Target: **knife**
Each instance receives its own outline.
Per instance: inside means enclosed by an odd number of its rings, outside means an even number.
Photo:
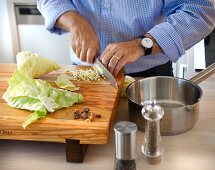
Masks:
[[[109,83],[111,85],[115,88],[119,88],[118,87],[117,83],[114,77],[107,69],[108,68],[105,68],[103,64],[99,61],[100,60],[96,58],[94,62],[94,65],[101,71],[99,71],[105,78]]]

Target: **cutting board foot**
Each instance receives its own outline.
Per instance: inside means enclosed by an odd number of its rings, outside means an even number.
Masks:
[[[83,162],[88,146],[87,144],[80,144],[80,141],[78,140],[66,139],[66,158],[67,162],[79,163]]]

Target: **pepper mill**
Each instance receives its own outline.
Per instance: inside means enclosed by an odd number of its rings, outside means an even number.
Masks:
[[[115,147],[116,155],[115,159],[114,168],[116,170],[137,170],[136,165],[136,134],[137,128],[136,124],[128,121],[123,121],[115,124],[114,128],[115,134]]]
[[[144,141],[142,147],[142,153],[147,157],[158,157],[162,155],[164,151],[162,144],[160,132],[160,120],[164,115],[164,111],[162,107],[159,105],[154,103],[146,105],[142,108],[142,114],[145,120],[145,132]]]

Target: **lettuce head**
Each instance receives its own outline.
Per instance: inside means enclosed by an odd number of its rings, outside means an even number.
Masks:
[[[17,69],[28,75],[33,78],[38,78],[45,74],[55,70],[57,70],[61,67],[53,61],[47,58],[42,57],[35,53],[32,53],[28,51],[21,51],[23,52],[19,52],[16,56],[17,64]]]

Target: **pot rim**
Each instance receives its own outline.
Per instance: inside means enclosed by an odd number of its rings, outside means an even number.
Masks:
[[[129,100],[136,104],[140,106],[144,106],[140,104],[131,99],[128,95],[128,91],[131,86],[139,81],[146,81],[152,79],[162,78],[167,79],[173,79],[183,81],[186,83],[189,83],[196,88],[197,88],[198,91],[199,89],[200,94],[198,99],[196,100],[198,101],[190,105],[187,105],[174,108],[175,109],[179,108],[183,108],[191,106],[193,106],[198,103],[201,99],[203,94],[203,92],[200,86],[196,83],[190,80],[189,80],[182,78],[177,77],[163,76],[152,76],[154,77],[149,77],[143,78],[136,80],[130,84],[128,86],[126,89],[126,95]],[[167,109],[169,108],[164,108]]]

